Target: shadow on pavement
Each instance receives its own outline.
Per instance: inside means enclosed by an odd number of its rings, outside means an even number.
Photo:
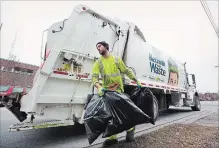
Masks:
[[[181,108],[182,109],[175,108],[171,108],[165,111],[160,112],[160,115],[163,115],[161,116],[166,115],[170,115],[175,114],[182,113],[186,112],[184,113],[195,112],[190,109],[192,108],[183,108],[185,109]]]

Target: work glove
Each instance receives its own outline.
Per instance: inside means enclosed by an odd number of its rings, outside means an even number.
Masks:
[[[140,90],[142,87],[142,86],[140,82],[139,81],[135,82],[137,83],[137,86]]]
[[[101,86],[98,90],[98,94],[99,96],[103,96],[104,95],[104,91],[106,91],[106,89],[102,87]]]

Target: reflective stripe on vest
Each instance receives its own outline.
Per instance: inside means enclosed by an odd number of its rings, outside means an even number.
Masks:
[[[96,78],[99,79],[99,74],[94,74],[93,73],[92,78]]]
[[[101,75],[103,79],[104,77],[104,66],[100,58],[98,60],[100,72]]]
[[[111,74],[104,74],[104,66],[100,58],[98,60],[100,71],[102,78],[109,77],[114,77],[121,76],[120,72],[115,73]],[[118,70],[118,58],[116,57],[114,57],[115,63]]]

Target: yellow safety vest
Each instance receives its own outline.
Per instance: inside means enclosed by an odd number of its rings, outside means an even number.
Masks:
[[[105,58],[101,56],[98,60],[94,63],[92,71],[92,81],[94,85],[98,82],[99,82],[99,74],[101,74],[103,85],[104,88],[110,90],[114,90],[120,92],[124,92],[124,89],[123,82],[121,74],[126,74],[130,79],[134,79],[135,77],[133,73],[126,67],[123,61],[119,58],[112,55],[108,56],[110,57]]]

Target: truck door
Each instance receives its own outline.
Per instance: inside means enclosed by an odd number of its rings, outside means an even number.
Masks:
[[[188,74],[188,80],[189,86],[187,92],[188,90],[188,100],[190,100],[190,102],[193,102],[193,99],[196,92],[196,88],[195,79],[193,74]]]

